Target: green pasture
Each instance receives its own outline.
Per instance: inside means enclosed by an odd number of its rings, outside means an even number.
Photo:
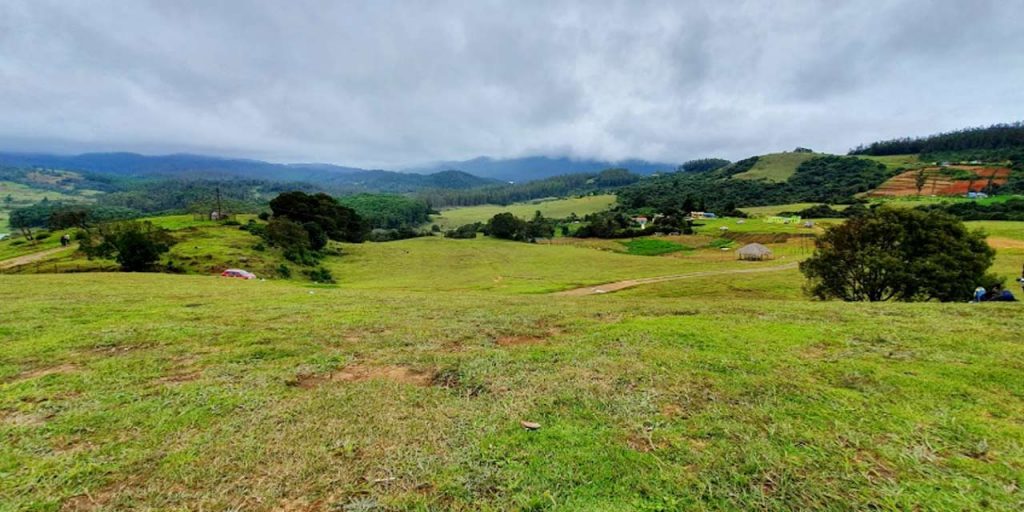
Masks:
[[[788,153],[777,153],[760,156],[758,160],[750,170],[731,176],[735,179],[761,179],[773,182],[786,182],[796,171],[797,167],[804,162],[813,158],[824,155],[817,153]]]
[[[581,217],[593,213],[607,209],[615,203],[615,196],[608,194],[561,199],[540,200],[522,203],[515,203],[507,206],[489,205],[455,208],[443,210],[440,215],[432,216],[431,224],[436,224],[445,229],[450,229],[476,222],[485,222],[498,213],[510,212],[520,218],[529,219],[533,217],[536,211],[540,211],[547,218],[565,218],[574,213]]]

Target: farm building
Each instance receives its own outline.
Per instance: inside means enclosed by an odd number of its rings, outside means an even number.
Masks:
[[[738,258],[741,260],[750,261],[760,261],[773,258],[773,252],[762,244],[756,243],[752,243],[744,246],[737,251]]]

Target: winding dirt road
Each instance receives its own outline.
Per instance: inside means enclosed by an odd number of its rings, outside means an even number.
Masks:
[[[1,261],[0,262],[0,270],[13,268],[31,264],[45,259],[62,251],[74,250],[78,247],[73,245],[69,247],[58,247],[21,256]]]
[[[789,264],[741,269],[695,272],[691,273],[635,279],[621,281],[567,290],[553,293],[557,296],[582,296],[609,293],[641,285],[692,278],[721,275],[744,274],[779,271],[797,268],[798,262],[788,263]]]

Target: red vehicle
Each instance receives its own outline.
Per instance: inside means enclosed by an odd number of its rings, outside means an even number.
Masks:
[[[238,278],[248,280],[256,278],[255,274],[244,270],[238,269],[228,269],[221,273],[221,277]]]

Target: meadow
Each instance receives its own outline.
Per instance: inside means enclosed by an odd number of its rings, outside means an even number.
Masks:
[[[772,182],[783,182],[790,178],[796,171],[797,167],[804,162],[816,157],[822,156],[822,154],[788,152],[790,153],[778,153],[762,155],[750,170],[733,176],[734,179],[761,179]]]
[[[451,229],[476,222],[485,222],[498,213],[510,212],[520,218],[529,219],[533,217],[536,211],[540,211],[545,217],[559,219],[568,217],[574,213],[580,217],[607,209],[615,203],[616,197],[610,194],[560,199],[552,199],[540,200],[524,203],[516,203],[508,206],[494,205],[485,205],[447,209],[443,210],[439,216],[434,216],[431,224],[436,224],[445,229]]]
[[[0,510],[640,510],[974,510],[1019,510],[1024,504],[1024,355],[1019,334],[1024,327],[1019,304],[857,304],[809,301],[802,293],[803,278],[791,264],[809,254],[803,236],[768,242],[777,259],[752,264],[718,248],[722,225],[741,238],[802,234],[807,228],[721,219],[698,229],[698,234],[636,242],[562,239],[540,244],[432,237],[377,244],[333,244],[341,254],[324,260],[340,284],[319,286],[303,279],[242,281],[212,277],[202,262],[279,256],[250,248],[256,238],[235,227],[174,216],[157,220],[183,238],[172,257],[195,259],[190,275],[105,273],[0,275]],[[627,279],[665,275],[681,278],[602,294],[567,297],[552,292]],[[1024,223],[972,222],[1008,245],[1024,242]],[[1024,250],[1001,247],[996,268],[1008,277],[1019,270]],[[648,255],[674,244],[689,249]],[[764,273],[728,273],[761,268]]]

